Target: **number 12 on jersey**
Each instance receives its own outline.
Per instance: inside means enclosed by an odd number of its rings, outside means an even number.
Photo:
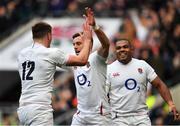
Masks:
[[[33,80],[33,77],[31,75],[34,70],[35,66],[35,62],[33,61],[26,61],[22,63],[22,69],[23,67],[22,76],[22,80]],[[26,73],[27,71],[27,75]]]

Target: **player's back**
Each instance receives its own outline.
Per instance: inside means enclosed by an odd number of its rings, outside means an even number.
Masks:
[[[53,77],[56,67],[54,63],[50,58],[54,50],[49,48],[47,48],[37,43],[32,46],[24,49],[20,52],[20,53],[18,57],[18,63],[20,78],[21,76],[22,90],[20,100],[20,106],[23,105],[21,106],[28,104],[41,104],[50,105],[51,103],[51,93],[52,89]]]

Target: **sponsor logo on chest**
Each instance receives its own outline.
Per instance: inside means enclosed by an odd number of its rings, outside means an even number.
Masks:
[[[116,77],[120,76],[120,73],[119,72],[114,72],[116,73],[112,73],[113,78],[114,77]]]

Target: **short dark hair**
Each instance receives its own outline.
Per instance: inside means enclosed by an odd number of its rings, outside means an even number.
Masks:
[[[47,33],[51,33],[52,27],[48,24],[44,22],[40,22],[38,23],[33,26],[32,27],[32,31],[33,39],[38,38],[36,39],[44,37]]]
[[[74,39],[75,38],[79,36],[81,35],[79,34],[83,34],[83,32],[80,32],[73,34],[72,38]]]
[[[72,38],[74,39],[79,36],[81,35],[79,34],[83,34],[83,32],[79,32],[74,34],[73,34]],[[93,42],[93,38],[91,38],[92,43]]]
[[[114,39],[114,42],[115,44],[120,41],[127,41],[129,44],[130,46],[132,44],[130,40],[125,38],[117,38],[119,39]]]

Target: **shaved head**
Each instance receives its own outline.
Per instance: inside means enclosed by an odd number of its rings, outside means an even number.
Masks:
[[[131,42],[130,41],[130,40],[123,38],[121,39],[116,39],[114,43],[116,44],[118,42],[124,42],[124,41],[128,42],[129,45],[132,46]]]

